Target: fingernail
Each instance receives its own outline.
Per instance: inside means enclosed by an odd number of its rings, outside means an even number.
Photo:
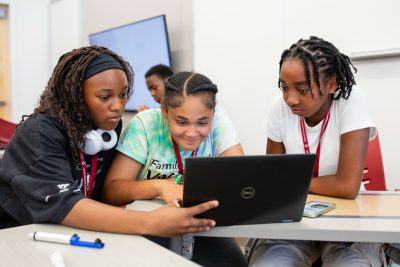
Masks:
[[[211,222],[211,227],[214,227],[216,224],[216,222],[214,221]]]

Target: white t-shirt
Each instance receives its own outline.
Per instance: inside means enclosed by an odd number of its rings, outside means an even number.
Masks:
[[[370,130],[370,136],[375,131],[375,127],[369,115],[367,99],[365,93],[359,88],[354,86],[348,99],[333,100],[330,119],[325,132],[322,138],[320,150],[319,171],[319,176],[336,174],[338,165],[340,144],[340,136],[345,133],[360,129],[367,128],[373,128],[374,131]],[[304,154],[304,147],[301,132],[299,116],[293,114],[291,110],[285,102],[282,96],[278,96],[273,102],[270,109],[267,124],[267,137],[273,141],[278,142],[283,142],[287,154]],[[311,153],[315,153],[317,148],[319,136],[322,124],[322,120],[317,126],[310,127],[306,124],[306,131]]]

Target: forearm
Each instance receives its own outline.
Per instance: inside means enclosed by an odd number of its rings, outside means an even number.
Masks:
[[[146,212],[126,210],[122,208],[114,207],[86,198],[77,202],[62,222],[63,225],[82,229],[107,232],[131,234],[138,234],[142,235],[149,233],[147,223],[150,218],[150,214]]]
[[[352,199],[356,198],[359,192],[360,185],[361,181],[361,178],[347,179],[341,179],[339,175],[326,175],[328,176],[312,177],[311,184],[308,192],[320,195],[335,197],[341,198]]]
[[[193,218],[195,216],[219,205],[217,201],[211,201],[188,208],[182,208],[171,205],[165,205],[155,210],[149,212],[128,210],[103,204],[87,198],[77,202],[62,222],[62,225],[83,229],[106,232],[129,234],[148,235],[164,237],[169,237],[198,232],[205,231],[211,227],[215,226],[215,222],[208,219]]]
[[[161,179],[146,180],[142,181],[122,180],[116,179],[104,185],[103,198],[106,203],[114,205],[123,205],[131,203],[135,200],[146,199],[152,199],[160,195],[160,189],[164,183],[169,182]]]

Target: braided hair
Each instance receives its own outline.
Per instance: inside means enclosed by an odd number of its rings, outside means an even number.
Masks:
[[[104,54],[108,54],[115,58],[124,67],[128,83],[128,89],[127,94],[129,99],[132,92],[133,76],[133,72],[131,66],[118,55],[105,47],[95,46],[88,46],[73,50],[61,56],[55,67],[46,87],[40,98],[37,106],[34,110],[33,114],[22,116],[21,124],[25,119],[37,114],[45,113],[49,115],[63,126],[67,135],[71,152],[73,157],[77,158],[79,154],[78,144],[83,142],[84,136],[88,131],[92,130],[93,118],[85,104],[83,94],[83,79],[86,68],[91,61],[100,55]]]
[[[298,59],[302,61],[304,66],[307,83],[310,89],[311,87],[311,79],[310,62],[314,75],[315,81],[318,87],[319,93],[321,96],[322,94],[320,87],[320,75],[323,74],[325,81],[328,81],[331,77],[336,76],[337,87],[335,93],[330,96],[336,100],[342,97],[347,100],[352,90],[352,86],[356,84],[352,70],[357,71],[350,60],[349,57],[339,52],[339,50],[331,43],[315,36],[311,36],[310,38],[305,40],[301,39],[283,52],[279,64],[280,65],[279,69],[280,71],[284,61],[290,59]],[[313,95],[312,89],[311,94]]]
[[[214,110],[216,105],[216,94],[218,91],[217,86],[213,83],[207,77],[203,75],[198,73],[186,72],[180,72],[168,78],[165,82],[165,93],[163,103],[166,109],[169,107],[175,108],[181,106],[184,100],[184,97],[193,95],[194,96],[201,96],[203,102],[207,108]]]

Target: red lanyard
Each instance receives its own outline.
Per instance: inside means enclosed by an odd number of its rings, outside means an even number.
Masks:
[[[86,165],[86,163],[82,152],[80,150],[80,163],[82,175],[83,192],[85,196],[90,198],[92,194],[92,191],[94,187],[96,173],[98,160],[98,154],[95,154],[92,159],[92,161],[90,177],[87,176]]]
[[[320,152],[321,140],[324,133],[327,127],[330,117],[330,110],[332,103],[331,104],[327,113],[325,114],[324,119],[322,124],[318,142],[318,144],[316,152],[316,156],[317,156],[313,172],[313,177],[318,177],[319,171],[319,164]],[[305,155],[306,154],[310,154],[310,150],[305,126],[305,122],[304,117],[299,117],[300,119],[300,123],[304,148]]]
[[[171,138],[172,140],[173,145],[177,161],[179,172],[179,174],[183,175],[184,173],[184,171],[181,157],[180,152],[178,146],[178,145],[175,141],[175,140]],[[192,157],[196,157],[197,155],[197,147],[192,153],[191,155]]]

